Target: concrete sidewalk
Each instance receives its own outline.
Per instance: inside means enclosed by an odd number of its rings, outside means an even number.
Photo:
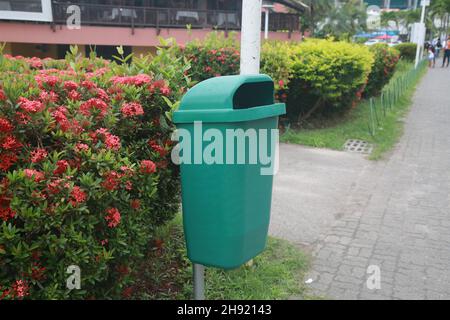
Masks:
[[[413,107],[406,120],[405,133],[393,152],[386,160],[372,162],[359,155],[287,145],[281,146],[281,170],[275,181],[271,234],[289,240],[310,250],[314,257],[312,271],[308,277],[313,279],[310,293],[334,299],[450,299],[450,94],[450,69],[436,68],[428,72],[415,95]],[[369,266],[378,266],[381,272],[381,289],[369,290],[366,283],[371,274],[366,274]]]

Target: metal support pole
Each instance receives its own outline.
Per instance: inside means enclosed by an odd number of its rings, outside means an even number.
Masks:
[[[194,300],[205,300],[205,267],[202,265],[197,264],[193,264],[193,272],[194,292]]]
[[[262,0],[244,0],[242,3],[242,19],[241,42],[241,75],[254,75],[259,74],[260,68],[260,58],[261,34]]]
[[[417,68],[421,59],[421,55],[423,55],[423,50],[422,52],[423,46],[425,44],[422,43],[425,38],[425,34],[422,40],[422,36],[418,37],[419,42],[417,45],[416,53],[415,68]],[[425,24],[425,19],[426,7],[430,4],[429,0],[422,0],[422,4],[421,20],[420,22],[423,27]],[[421,29],[420,31],[424,31],[426,34],[426,29],[424,30]]]

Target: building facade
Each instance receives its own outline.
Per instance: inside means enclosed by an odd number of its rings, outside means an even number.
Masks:
[[[212,30],[222,30],[226,33],[233,31],[240,33],[242,0],[74,0],[70,1],[60,0],[0,0],[0,42],[6,43],[5,53],[15,55],[62,58],[69,45],[78,45],[85,53],[95,47],[100,56],[108,58],[113,54],[115,46],[123,45],[126,52],[133,52],[137,54],[151,52],[160,44],[159,37],[167,38],[172,37],[182,44],[194,39],[202,39]],[[279,1],[265,10],[270,10],[269,29],[269,38],[290,41],[297,41],[301,39],[299,16],[304,9],[289,1]],[[263,25],[266,19],[262,19]]]

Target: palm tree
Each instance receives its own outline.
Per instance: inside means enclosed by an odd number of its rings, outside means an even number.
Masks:
[[[318,23],[323,20],[334,7],[334,0],[306,0],[301,2],[305,3],[309,8],[306,14],[302,18],[302,25],[305,27],[310,29],[313,35],[316,33]]]
[[[431,4],[430,13],[431,18],[433,22],[437,19],[441,20],[441,24],[439,29],[439,33],[440,35],[445,34],[447,37],[449,23],[450,5],[450,0],[433,0]]]
[[[320,31],[325,35],[331,35],[340,38],[344,37],[349,38],[358,32],[366,30],[367,24],[367,6],[359,0],[347,0],[347,1],[336,6],[332,8],[319,26],[321,30]]]

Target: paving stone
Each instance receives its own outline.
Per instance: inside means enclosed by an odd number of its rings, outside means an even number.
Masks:
[[[427,74],[416,92],[410,114],[406,117],[404,135],[391,153],[383,161],[371,162],[360,155],[298,146],[282,145],[280,173],[275,182],[272,234],[297,243],[305,243],[315,248],[312,270],[317,272],[317,280],[309,286],[311,291],[332,299],[450,299],[450,99],[450,95],[446,94],[450,80],[450,71],[436,67]],[[381,290],[368,290],[366,281],[375,274],[369,274],[367,268],[372,265],[380,266]]]

